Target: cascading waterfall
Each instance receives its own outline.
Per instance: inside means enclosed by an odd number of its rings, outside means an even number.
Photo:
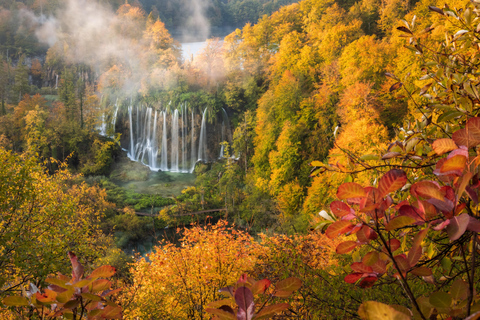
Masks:
[[[114,114],[112,120],[112,125],[113,129],[112,132],[112,137],[111,135],[112,139],[115,135],[116,124],[118,111],[119,108],[118,103],[118,97],[115,103],[115,107]]]
[[[182,167],[185,168],[187,167],[186,162],[187,159],[185,158],[187,157],[186,150],[187,152],[186,143],[186,136],[187,124],[185,120],[186,118],[186,102],[183,106],[182,104],[182,111],[181,115],[182,121]]]
[[[168,159],[167,138],[167,134],[166,115],[166,111],[162,111],[163,117],[162,137],[161,158],[161,165],[160,169],[163,171],[168,171]]]
[[[135,154],[134,143],[133,130],[133,126],[131,125],[129,126],[130,132],[130,152],[129,154],[130,158],[133,158]],[[129,117],[129,123],[132,124],[132,111],[133,107],[130,105],[128,109]]]
[[[209,126],[207,120],[208,108],[203,109],[200,114],[196,114],[194,108],[190,109],[185,102],[176,109],[169,107],[161,109],[139,104],[135,105],[131,103],[123,113],[117,103],[109,118],[110,122],[109,126],[119,122],[118,128],[127,128],[124,132],[128,137],[122,141],[130,159],[140,162],[148,166],[153,170],[187,173],[193,172],[198,161],[206,162],[215,158],[212,153],[217,154],[219,149],[221,158],[225,155],[224,148],[219,146],[222,141],[231,142],[231,134],[229,130],[227,113],[223,109],[222,118],[217,121],[218,129]],[[119,119],[115,120],[118,111]],[[212,132],[215,136],[209,136]]]
[[[171,171],[176,172],[180,171],[179,170],[179,136],[178,115],[178,110],[175,110],[172,115],[172,124],[171,129],[172,127],[171,144]]]
[[[207,154],[207,145],[206,124],[206,116],[207,108],[205,108],[204,113],[203,111],[201,126],[199,142],[198,155],[197,161],[208,161]]]
[[[191,118],[191,165],[190,172],[193,172],[195,168],[196,160],[197,160],[196,153],[195,133],[194,118],[194,113],[192,109]]]

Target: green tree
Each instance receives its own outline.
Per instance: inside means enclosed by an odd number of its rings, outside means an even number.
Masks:
[[[23,95],[29,93],[29,85],[28,68],[25,64],[25,55],[22,55],[17,64],[17,66],[15,69],[14,80],[14,84],[13,88],[14,98],[16,101],[20,101]]]
[[[69,69],[65,68],[60,81],[59,94],[60,100],[64,103],[65,107],[66,115],[68,121],[76,122],[78,115],[78,109],[75,92],[75,81],[73,72]]]

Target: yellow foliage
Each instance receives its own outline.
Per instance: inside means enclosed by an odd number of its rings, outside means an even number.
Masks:
[[[303,204],[303,213],[312,216],[317,217],[317,213],[324,209],[326,210],[331,202],[337,199],[336,195],[337,189],[344,181],[346,174],[342,173],[332,172],[326,172],[313,178],[313,181],[310,187],[308,188],[307,195]]]
[[[279,206],[282,212],[288,215],[292,215],[299,214],[300,210],[304,197],[304,190],[299,184],[297,180],[295,180],[284,185],[280,191],[278,196],[278,200]]]
[[[5,182],[0,185],[0,283],[2,283],[2,293],[11,293],[29,280],[34,280],[38,283],[43,281],[48,274],[68,271],[68,265],[63,257],[66,251],[71,250],[79,253],[86,262],[93,263],[111,243],[108,238],[102,235],[98,225],[98,219],[103,214],[104,206],[100,202],[105,201],[105,192],[82,184],[70,189],[66,188],[68,182],[75,178],[64,169],[52,175],[47,175],[43,167],[30,155],[15,155],[0,148],[0,181]],[[91,196],[98,197],[94,206]]]
[[[132,300],[125,310],[125,319],[204,319],[204,309],[207,303],[220,299],[218,289],[236,282],[244,270],[251,269],[257,260],[259,247],[247,233],[235,230],[225,221],[220,221],[214,225],[201,226],[195,225],[185,230],[178,246],[168,241],[163,241],[146,259],[142,259],[134,264],[132,271],[135,284],[124,293],[125,301]]]

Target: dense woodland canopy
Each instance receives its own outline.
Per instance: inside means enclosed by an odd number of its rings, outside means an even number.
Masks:
[[[257,310],[266,301],[290,304],[277,319],[366,318],[378,309],[396,319],[443,317],[461,318],[479,311],[478,282],[478,161],[476,148],[480,143],[478,112],[478,6],[464,1],[437,2],[392,0],[341,1],[337,0],[267,1],[213,1],[198,11],[212,27],[239,27],[221,41],[212,38],[198,56],[185,60],[171,31],[184,26],[189,13],[183,1],[87,1],[81,7],[74,1],[39,0],[18,2],[0,0],[0,189],[0,270],[0,297],[17,294],[31,282],[44,288],[46,276],[58,272],[69,273],[61,255],[74,250],[89,270],[106,263],[118,268],[116,282],[125,289],[114,297],[128,319],[204,319],[211,310],[223,304],[208,304],[222,298],[217,289],[231,285],[244,273],[257,279],[267,278],[275,282],[293,276],[303,281],[296,294],[257,299]],[[118,143],[123,138],[110,127],[103,136],[98,133],[100,119],[113,119],[115,101],[127,99],[152,106],[189,104],[201,110],[208,106],[213,118],[224,108],[232,120],[233,140],[226,148],[233,157],[195,165],[195,185],[170,198],[134,193],[113,183],[109,176],[122,153]],[[163,239],[147,260],[128,256],[132,243],[159,238],[158,230],[183,226],[193,222],[198,223],[178,232],[178,240]],[[224,208],[212,216],[188,216],[195,211]],[[156,217],[138,217],[134,211],[158,209]],[[16,311],[7,303],[0,311],[13,318]],[[379,304],[361,304],[370,299],[394,306]],[[230,314],[218,319],[236,318]]]

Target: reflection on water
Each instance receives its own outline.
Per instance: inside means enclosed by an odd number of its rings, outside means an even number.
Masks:
[[[163,197],[171,197],[180,195],[182,190],[194,185],[195,181],[195,175],[188,173],[158,172],[152,172],[148,176],[147,180],[141,181],[131,181],[111,180],[116,184],[121,187],[140,193],[161,195]]]

